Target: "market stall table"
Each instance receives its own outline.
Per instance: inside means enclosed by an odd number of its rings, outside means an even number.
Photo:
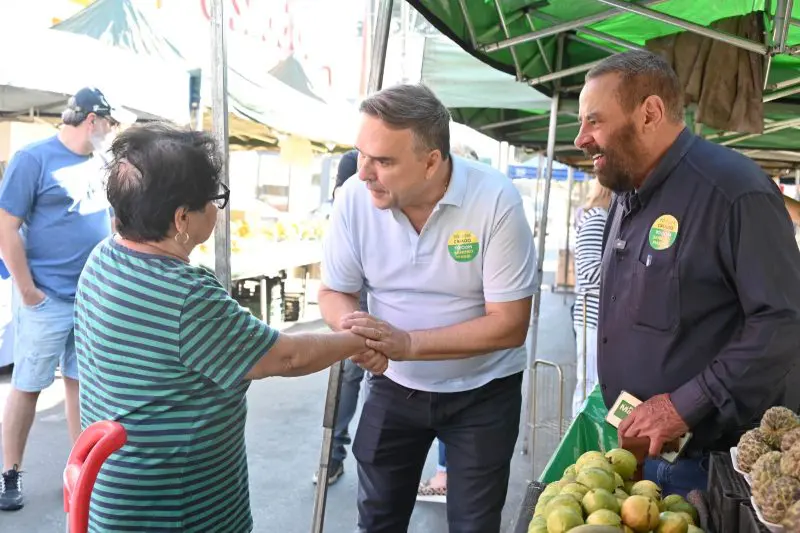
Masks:
[[[303,269],[300,298],[304,303],[308,275],[312,265],[319,264],[322,260],[322,242],[318,240],[304,240],[269,242],[252,239],[245,248],[231,254],[231,278],[234,285],[234,296],[249,293],[249,282],[258,282],[260,298],[260,313],[263,321],[273,323],[281,316],[277,314],[286,295],[283,284],[288,272],[298,268]],[[196,248],[191,258],[192,263],[213,270],[214,256],[212,245]]]

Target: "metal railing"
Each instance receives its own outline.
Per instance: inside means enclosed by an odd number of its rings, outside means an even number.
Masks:
[[[527,430],[522,443],[522,453],[526,455],[531,454],[531,474],[534,475],[536,453],[537,431],[543,429],[554,429],[545,422],[539,419],[540,412],[539,397],[539,367],[547,367],[553,370],[558,380],[558,417],[556,423],[556,434],[559,442],[564,436],[564,420],[565,378],[562,366],[554,362],[541,359],[534,359],[528,369],[529,381],[527,404],[529,417],[525,424]],[[587,291],[576,295],[583,300],[581,323],[582,327],[582,342],[576,351],[582,365],[582,398],[584,402],[590,392],[587,381],[588,375],[588,364],[587,318],[588,298],[592,296],[599,297],[599,291]]]
[[[558,377],[559,402],[558,409],[558,437],[559,441],[563,437],[564,403],[564,376],[561,366],[553,362],[545,360],[537,360],[533,362],[531,378],[533,386],[532,393],[529,398],[531,411],[531,419],[528,423],[529,439],[532,458],[535,453],[536,434],[536,430],[540,427],[537,423],[538,405],[537,383],[538,371],[538,366],[546,366],[554,369]],[[523,444],[523,453],[527,453],[527,445]]]

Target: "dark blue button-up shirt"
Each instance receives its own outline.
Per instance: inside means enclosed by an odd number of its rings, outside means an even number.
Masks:
[[[690,448],[718,449],[728,446],[739,432],[771,406],[782,401],[787,375],[800,355],[800,256],[792,225],[778,188],[753,161],[731,150],[709,142],[684,130],[638,191],[616,196],[606,229],[598,337],[598,372],[606,404],[611,405],[623,389],[644,401],[659,393],[670,393],[673,404],[694,433]]]

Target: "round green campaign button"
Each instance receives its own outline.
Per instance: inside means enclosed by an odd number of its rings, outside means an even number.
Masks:
[[[673,215],[665,214],[656,219],[650,229],[649,236],[649,244],[655,250],[664,250],[672,246],[677,238],[679,225],[677,220]]]
[[[477,256],[479,249],[479,242],[477,236],[469,230],[460,230],[452,233],[448,240],[448,250],[451,257],[458,262],[467,262],[472,260]]]

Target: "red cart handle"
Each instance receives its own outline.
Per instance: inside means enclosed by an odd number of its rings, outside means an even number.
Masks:
[[[70,454],[63,475],[64,510],[68,515],[68,533],[84,533],[88,532],[89,508],[90,500],[95,481],[104,462],[114,452],[120,449],[125,443],[127,439],[126,431],[120,423],[111,421],[99,421],[92,424],[81,433]]]

